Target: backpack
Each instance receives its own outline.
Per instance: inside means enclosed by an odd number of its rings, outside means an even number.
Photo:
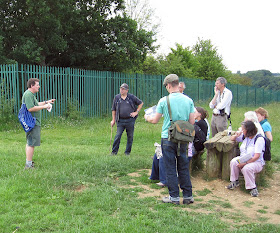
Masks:
[[[36,118],[32,116],[32,114],[28,111],[25,103],[23,103],[19,111],[18,118],[25,132],[29,132],[30,131],[35,127],[36,119]]]
[[[263,137],[265,141],[265,150],[263,156],[264,160],[266,161],[270,161],[271,159],[271,142],[268,138],[261,135],[262,134],[257,134],[255,138],[254,143],[255,144],[257,139],[260,137]]]
[[[177,155],[178,156],[180,156],[180,145],[181,143],[184,144],[191,142],[193,142],[195,134],[194,125],[193,126],[190,122],[182,120],[172,121],[172,116],[169,98],[169,96],[167,96],[167,103],[168,109],[171,125],[168,130],[168,141],[170,141],[178,144]]]
[[[193,142],[194,144],[194,148],[195,146],[196,151],[200,151],[204,149],[204,144],[203,144],[206,140],[206,136],[205,134],[198,125],[195,124],[194,126],[195,132],[195,137]]]

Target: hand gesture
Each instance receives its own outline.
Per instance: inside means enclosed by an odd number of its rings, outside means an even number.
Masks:
[[[53,99],[46,101],[51,104],[53,104],[56,100],[57,99]]]
[[[218,95],[219,91],[217,87],[215,85],[214,90],[215,95]]]

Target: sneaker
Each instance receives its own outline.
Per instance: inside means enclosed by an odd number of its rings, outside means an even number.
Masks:
[[[26,164],[24,169],[34,169],[35,167],[34,163],[33,161],[31,166],[28,166]]]
[[[194,203],[194,198],[192,197],[190,198],[184,198],[183,200],[183,204],[188,204],[186,205],[193,203]]]
[[[259,194],[257,188],[255,188],[251,190],[250,193],[252,197],[258,197]]]
[[[170,195],[169,197],[163,197],[162,201],[165,203],[171,203],[177,205],[181,204],[180,203],[179,201],[173,201],[170,199]]]
[[[129,155],[131,154],[126,152],[125,155],[127,156],[131,156]]]
[[[225,187],[228,189],[234,190],[236,187],[240,186],[239,185],[239,181],[233,181],[227,186]]]
[[[116,156],[118,154],[116,152],[112,152],[110,155],[112,156]]]
[[[165,187],[166,185],[161,182],[155,184],[159,186],[161,187]]]

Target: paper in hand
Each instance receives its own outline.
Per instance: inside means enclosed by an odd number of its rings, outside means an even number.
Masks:
[[[151,117],[155,116],[156,112],[156,105],[153,106],[149,108],[144,110],[145,114],[149,116],[153,116]]]
[[[47,109],[50,113],[52,109],[52,104],[48,103],[48,108]]]

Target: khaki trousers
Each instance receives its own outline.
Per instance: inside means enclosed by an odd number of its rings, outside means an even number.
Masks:
[[[228,126],[227,117],[226,113],[224,116],[218,115],[215,116],[213,113],[211,123],[211,127],[212,137],[213,137],[219,132],[226,130]]]

